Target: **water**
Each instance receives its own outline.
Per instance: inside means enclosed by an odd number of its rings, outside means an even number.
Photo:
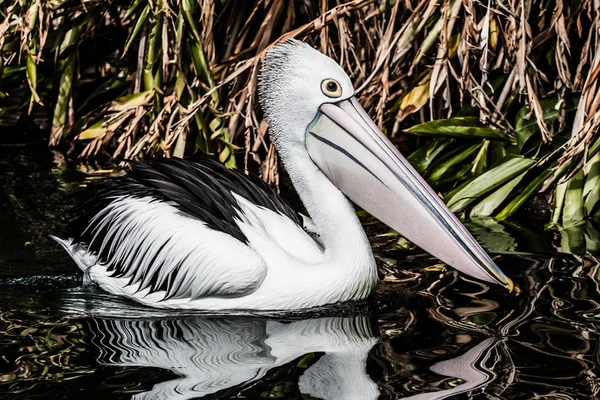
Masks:
[[[70,202],[65,195],[91,176],[64,166],[59,155],[25,146],[0,149],[0,397],[10,399],[49,398],[158,399],[211,398],[353,399],[442,398],[570,399],[591,398],[599,394],[600,264],[592,257],[583,255],[586,251],[597,252],[599,232],[592,226],[560,233],[548,232],[530,223],[502,225],[484,220],[468,226],[521,290],[513,295],[440,268],[434,259],[417,251],[399,250],[398,237],[387,234],[379,224],[367,224],[379,260],[383,282],[374,300],[285,316],[237,315],[219,316],[184,314],[148,309],[82,285],[78,270],[60,248],[45,237],[65,220]]]

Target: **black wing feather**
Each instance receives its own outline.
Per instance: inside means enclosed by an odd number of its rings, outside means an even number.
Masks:
[[[105,235],[102,231],[95,234],[96,230],[106,229],[92,223],[93,219],[116,198],[124,196],[143,198],[147,197],[169,202],[186,214],[202,221],[212,229],[224,232],[243,242],[248,241],[235,222],[239,209],[238,203],[233,196],[232,192],[247,199],[253,203],[284,215],[302,227],[300,215],[285,202],[264,182],[254,175],[246,175],[236,170],[229,170],[221,164],[208,158],[203,158],[199,163],[180,159],[171,159],[163,158],[149,164],[135,162],[131,171],[126,176],[107,180],[93,185],[82,193],[84,200],[74,211],[76,218],[67,228],[67,237],[74,238],[74,243],[87,243],[91,252],[99,252]],[[104,246],[103,250],[104,254],[98,254],[101,261],[111,259],[110,246]],[[114,265],[115,273],[119,274],[119,267]]]

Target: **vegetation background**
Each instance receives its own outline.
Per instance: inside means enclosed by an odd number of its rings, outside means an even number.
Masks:
[[[387,0],[133,0],[0,0],[0,127],[25,141],[30,132],[40,132],[50,146],[66,151],[71,158],[99,160],[144,159],[157,156],[195,157],[201,153],[212,154],[227,166],[256,171],[268,182],[279,184],[278,158],[267,136],[267,126],[258,107],[256,88],[261,59],[270,46],[292,37],[306,41],[339,62],[354,81],[362,105],[455,212],[468,216],[505,220],[526,204],[537,209],[551,204],[548,227],[582,227],[581,235],[599,234],[588,221],[600,221],[600,94],[598,76],[600,69],[600,5],[592,0]]]

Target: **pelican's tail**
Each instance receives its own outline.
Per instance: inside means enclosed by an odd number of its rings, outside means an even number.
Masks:
[[[95,265],[98,261],[96,256],[90,253],[85,245],[77,243],[73,244],[73,238],[65,239],[61,238],[54,235],[48,235],[63,247],[75,262],[80,269],[85,272],[91,267]]]

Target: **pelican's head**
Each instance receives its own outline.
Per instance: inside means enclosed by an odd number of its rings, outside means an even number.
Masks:
[[[291,39],[272,48],[265,56],[259,82],[259,100],[270,126],[283,129],[271,129],[271,133],[276,141],[280,140],[305,142],[304,133],[289,129],[290,126],[308,126],[324,103],[334,103],[351,98],[354,94],[354,90],[351,80],[340,66],[333,60],[304,43]],[[278,137],[280,132],[287,137]],[[290,134],[296,134],[296,137],[289,137]]]
[[[287,149],[291,146],[306,151],[314,163],[332,183],[354,202],[428,252],[462,272],[485,281],[500,284],[512,291],[513,283],[498,267],[435,193],[379,129],[356,100],[351,80],[336,62],[305,44],[296,40],[289,40],[272,48],[265,57],[259,84],[259,98],[276,144],[284,142]]]

